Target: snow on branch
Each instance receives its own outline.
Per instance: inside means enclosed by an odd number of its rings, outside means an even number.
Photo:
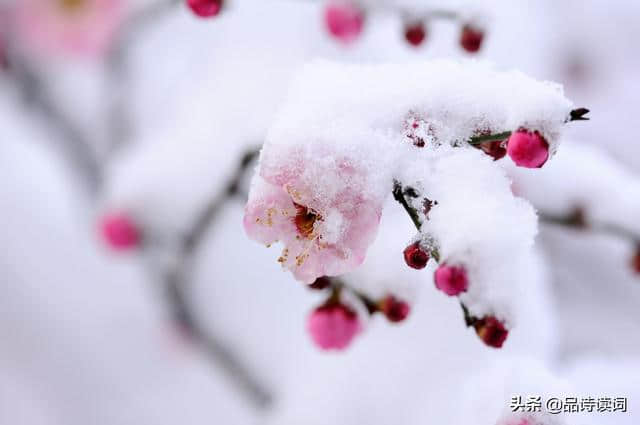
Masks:
[[[325,276],[338,276],[360,267],[376,234],[384,202],[391,193],[406,211],[418,231],[403,254],[409,267],[424,268],[431,257],[441,264],[435,274],[435,286],[447,295],[460,297],[467,322],[487,345],[500,348],[518,317],[511,302],[519,295],[518,266],[530,248],[537,230],[535,211],[525,200],[513,196],[506,173],[492,161],[508,154],[517,166],[540,169],[556,152],[562,127],[570,121],[585,119],[586,109],[575,109],[558,84],[536,81],[519,72],[501,72],[484,63],[435,61],[408,65],[340,65],[321,61],[307,66],[297,80],[269,132],[260,157],[260,167],[252,182],[244,223],[248,236],[269,246],[279,241],[285,245],[278,261],[300,281],[310,284]],[[333,291],[327,305],[335,306],[337,294]]]

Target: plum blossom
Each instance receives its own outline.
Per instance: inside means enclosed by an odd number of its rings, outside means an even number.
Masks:
[[[100,56],[108,49],[124,17],[125,0],[21,0],[16,2],[13,10],[16,34],[19,40],[29,48],[39,53],[51,54],[68,53],[81,56]]]
[[[267,245],[280,241],[285,245],[278,262],[291,271],[296,279],[309,284],[323,276],[336,276],[351,271],[364,261],[367,248],[374,241],[381,214],[382,207],[380,203],[369,199],[349,185],[345,185],[327,196],[315,192],[319,189],[308,184],[289,170],[280,175],[268,173],[268,169],[264,166],[262,172],[254,178],[245,211],[244,226],[247,233],[251,238]],[[355,172],[352,168],[345,166],[337,171],[344,178]]]

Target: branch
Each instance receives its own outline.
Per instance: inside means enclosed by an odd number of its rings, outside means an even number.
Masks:
[[[109,123],[109,145],[107,149],[108,154],[112,154],[124,145],[131,135],[130,113],[126,97],[124,92],[129,82],[129,72],[127,60],[131,47],[135,42],[140,33],[151,24],[155,22],[181,2],[178,0],[159,0],[144,7],[124,23],[106,57],[106,66],[108,82],[110,89],[110,100],[108,117]]]
[[[512,131],[505,131],[498,133],[481,135],[470,138],[467,142],[472,145],[476,145],[480,144],[484,142],[495,141],[501,141],[507,139],[512,135]],[[569,116],[565,122],[588,120],[590,118],[585,116],[590,112],[589,109],[583,108],[578,108],[570,111]]]
[[[164,281],[174,320],[183,328],[187,330],[189,334],[205,351],[211,360],[217,365],[221,365],[234,384],[248,396],[255,406],[261,409],[268,408],[272,402],[272,395],[237,357],[222,341],[210,333],[198,319],[189,300],[189,294],[191,279],[190,273],[197,253],[206,235],[226,202],[239,194],[239,187],[249,166],[258,155],[258,150],[250,150],[243,155],[234,174],[229,180],[224,188],[205,208],[181,240],[177,261],[175,266],[165,274]]]
[[[35,71],[31,69],[27,63],[14,54],[10,53],[10,65],[7,69],[7,73],[15,82],[26,104],[36,111],[60,137],[51,137],[52,141],[56,143],[62,155],[69,162],[69,167],[80,179],[91,196],[95,197],[101,189],[103,179],[101,167],[95,154],[92,150],[90,142],[70,118],[56,105],[54,100],[49,96],[43,83]]]
[[[637,246],[640,246],[640,235],[634,231],[612,223],[594,223],[588,221],[585,212],[582,208],[576,208],[567,215],[556,215],[549,213],[538,211],[538,216],[541,223],[549,224],[586,232],[589,231],[628,240]]]

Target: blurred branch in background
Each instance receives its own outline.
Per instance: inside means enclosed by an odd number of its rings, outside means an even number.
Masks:
[[[235,171],[220,193],[212,199],[192,225],[181,240],[177,257],[173,267],[164,275],[164,282],[169,303],[171,307],[175,322],[208,354],[213,363],[219,366],[232,377],[232,382],[237,385],[258,408],[268,408],[272,402],[272,395],[239,360],[237,356],[218,339],[214,337],[199,320],[190,303],[191,281],[191,274],[197,253],[205,238],[223,207],[231,199],[239,197],[244,201],[244,196],[239,190],[240,185],[249,167],[257,157],[259,150],[253,149],[247,151],[241,158]]]
[[[103,178],[101,167],[89,141],[73,122],[71,118],[55,105],[55,101],[49,96],[39,75],[24,61],[10,50],[8,59],[9,63],[6,73],[15,83],[26,105],[31,108],[41,116],[47,124],[59,137],[52,137],[51,140],[56,143],[62,157],[66,159],[70,168],[84,185],[92,198],[96,197],[102,188]]]
[[[131,137],[132,124],[130,122],[130,111],[127,103],[129,97],[128,93],[130,72],[127,62],[130,53],[129,49],[135,42],[140,33],[150,25],[154,23],[171,11],[182,2],[179,0],[159,0],[141,9],[127,20],[119,32],[115,42],[107,54],[106,63],[109,92],[109,144],[106,151],[108,156],[126,144]]]
[[[180,1],[177,0],[162,0],[145,8],[132,17],[126,24],[117,42],[108,55],[106,62],[109,79],[109,143],[105,158],[100,159],[91,142],[72,119],[64,113],[47,91],[41,76],[18,54],[11,51],[7,71],[27,104],[40,114],[45,121],[58,134],[50,139],[58,144],[62,157],[66,159],[69,167],[86,188],[90,199],[95,201],[100,195],[103,188],[104,165],[117,150],[130,141],[131,124],[128,120],[129,116],[126,93],[128,76],[127,59],[130,47],[141,30],[162,16]],[[259,382],[231,349],[200,322],[191,305],[189,292],[192,288],[190,284],[191,271],[194,260],[205,237],[225,203],[238,196],[244,198],[246,194],[240,193],[239,189],[247,170],[258,154],[258,149],[251,149],[242,156],[236,170],[220,193],[213,197],[179,242],[177,257],[169,268],[156,275],[161,275],[166,289],[168,306],[177,325],[182,329],[186,329],[200,349],[204,351],[213,365],[225,371],[238,389],[242,391],[254,406],[261,409],[268,408],[272,401],[271,393]]]

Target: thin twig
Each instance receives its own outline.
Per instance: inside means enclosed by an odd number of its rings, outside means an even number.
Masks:
[[[250,150],[243,155],[234,174],[220,193],[211,200],[182,239],[177,261],[175,267],[165,275],[165,282],[168,298],[175,321],[182,327],[188,331],[190,335],[205,351],[211,360],[217,365],[222,365],[223,370],[232,378],[232,382],[238,386],[258,408],[264,409],[269,407],[272,402],[272,395],[258,380],[240,360],[222,341],[206,330],[197,317],[191,304],[189,294],[191,279],[190,272],[193,266],[196,255],[204,239],[226,202],[239,194],[239,188],[249,166],[257,156],[259,150]]]
[[[57,133],[59,137],[51,137],[51,141],[56,143],[62,155],[69,163],[69,168],[75,173],[84,184],[91,197],[95,197],[101,189],[103,179],[102,170],[89,141],[73,121],[56,105],[54,100],[49,96],[39,75],[24,61],[12,52],[9,60],[11,65],[7,70],[8,75],[13,78],[26,104],[38,112],[50,127]]]
[[[128,61],[129,53],[137,38],[141,33],[145,29],[179,4],[179,0],[159,0],[146,6],[126,20],[118,34],[116,39],[106,57],[106,68],[110,94],[108,119],[109,129],[109,144],[106,151],[109,156],[126,144],[131,135],[132,126],[130,122],[130,111],[127,102],[128,98],[125,94],[130,81]]]
[[[598,233],[608,235],[622,239],[628,240],[636,246],[640,246],[640,235],[634,231],[612,223],[605,223],[589,222],[586,218],[583,210],[578,208],[566,215],[557,215],[545,212],[538,211],[539,222],[543,223],[573,229],[577,231]]]

